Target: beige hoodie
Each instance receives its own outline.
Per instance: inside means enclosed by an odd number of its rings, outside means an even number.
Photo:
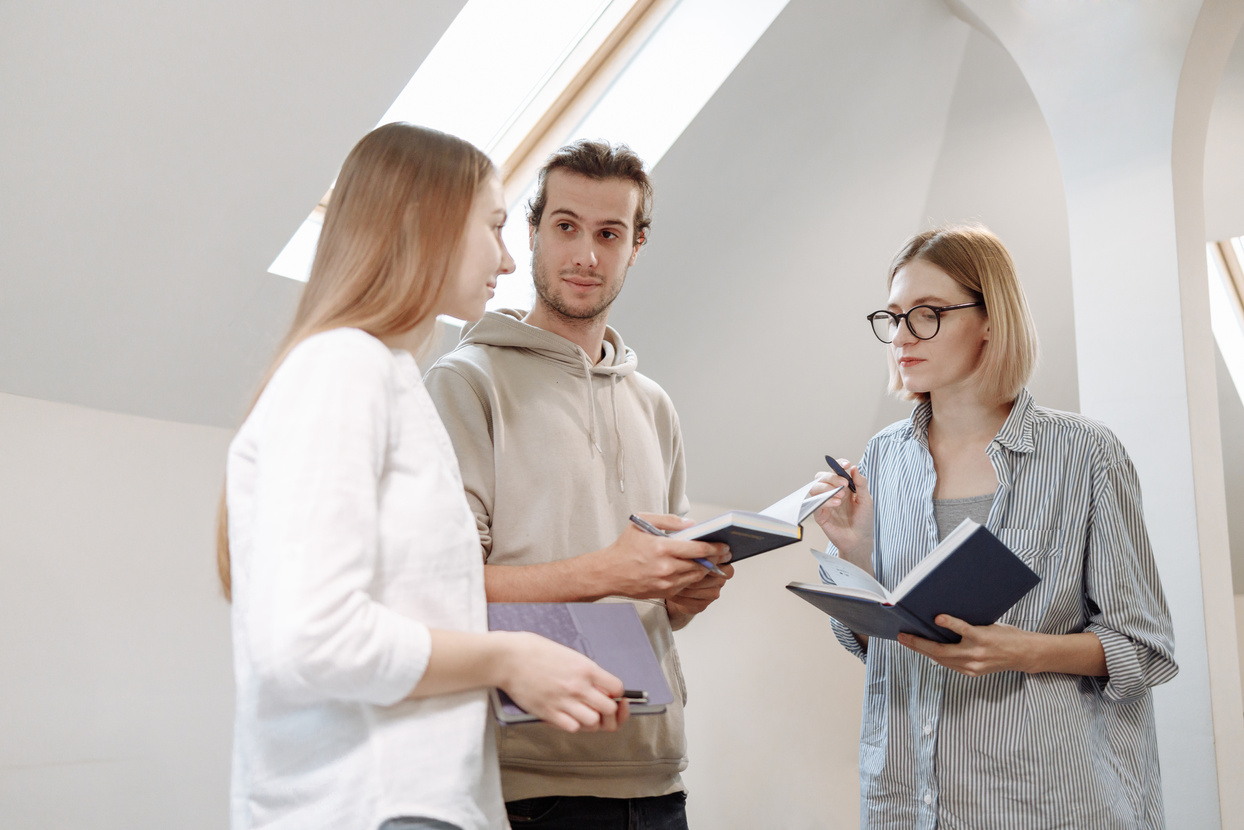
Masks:
[[[526,565],[565,559],[608,546],[622,533],[632,512],[686,513],[684,455],[678,420],[670,399],[658,385],[635,370],[638,359],[611,327],[606,329],[603,360],[594,364],[580,347],[555,334],[521,322],[521,311],[492,312],[464,331],[461,345],[430,368],[424,380],[457,451],[467,498],[476,518],[485,559],[489,564]],[[662,795],[684,789],[679,774],[686,766],[683,709],[686,693],[664,601],[609,599],[634,602],[676,698],[665,714],[634,716],[617,733],[568,734],[542,724],[509,725],[497,731],[505,800],[561,795],[627,798]]]

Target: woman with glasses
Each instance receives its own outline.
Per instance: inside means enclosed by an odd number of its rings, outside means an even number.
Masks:
[[[342,166],[323,224],[311,272],[292,325],[255,403],[229,448],[218,552],[221,583],[232,604],[236,702],[231,803],[233,828],[334,828],[338,830],[482,830],[507,826],[486,689],[500,686],[528,711],[567,731],[615,730],[627,715],[621,682],[580,653],[528,632],[489,632],[478,534],[450,442],[412,356],[429,339],[438,313],[469,320],[481,318],[498,276],[515,268],[500,236],[507,215],[500,182],[488,157],[462,139],[407,124],[386,124],[361,139]]]
[[[1082,416],[1038,407],[1024,387],[1037,361],[1037,336],[1010,256],[999,240],[985,228],[955,226],[918,234],[904,245],[890,266],[888,306],[867,316],[875,334],[888,348],[892,391],[917,403],[911,416],[871,438],[858,465],[846,464],[856,486],[831,498],[815,517],[837,552],[891,588],[966,516],[986,525],[1039,575],[1042,581],[995,625],[973,626],[944,614],[936,622],[962,638],[957,644],[941,644],[903,633],[897,641],[859,636],[834,620],[837,639],[867,664],[860,755],[862,828],[1159,828],[1164,826],[1151,688],[1175,676],[1172,627],[1143,520],[1137,476],[1122,445],[1107,428]],[[834,474],[827,484],[844,486],[848,480]]]

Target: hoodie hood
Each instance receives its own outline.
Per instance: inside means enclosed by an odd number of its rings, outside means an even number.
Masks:
[[[587,374],[625,378],[637,369],[637,355],[625,345],[619,333],[611,327],[606,327],[603,343],[604,357],[595,363],[580,346],[560,336],[522,321],[528,312],[511,309],[487,312],[479,321],[463,327],[460,345],[475,344],[524,349],[535,353],[546,360],[564,366],[567,372],[581,377]]]
[[[486,313],[478,322],[463,329],[460,347],[473,344],[523,349],[561,367],[568,373],[585,381],[584,390],[589,416],[589,441],[594,452],[603,455],[599,434],[600,421],[594,389],[594,377],[600,376],[608,383],[613,428],[618,437],[618,448],[615,461],[620,490],[625,493],[625,451],[617,402],[617,383],[636,371],[637,355],[626,347],[617,331],[607,325],[602,346],[604,354],[599,362],[594,362],[580,346],[556,334],[521,321],[527,312],[509,309]]]

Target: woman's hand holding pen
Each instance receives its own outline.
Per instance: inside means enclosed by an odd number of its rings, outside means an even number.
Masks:
[[[873,528],[873,503],[866,478],[859,470],[858,466],[851,464],[844,459],[841,463],[846,476],[828,472],[819,474],[821,485],[813,489],[812,494],[836,487],[843,487],[841,491],[829,499],[814,514],[815,519],[841,557],[872,574]]]

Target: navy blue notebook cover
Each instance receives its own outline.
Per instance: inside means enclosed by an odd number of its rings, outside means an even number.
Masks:
[[[626,689],[647,692],[647,703],[629,703],[631,714],[647,714],[663,712],[674,699],[635,607],[629,602],[603,602],[599,603],[488,603],[489,630],[532,631],[578,651],[621,680]],[[522,710],[504,691],[494,689],[492,693],[494,714],[502,724],[530,722],[538,719]]]
[[[952,643],[960,641],[958,635],[932,623],[937,614],[945,613],[975,625],[993,624],[1038,583],[1041,579],[986,528],[970,520],[966,520],[918,566],[927,570],[910,585],[900,584],[890,596],[836,585],[793,582],[786,586],[789,590],[838,620],[858,634],[895,640],[899,633],[911,633],[937,642]]]

